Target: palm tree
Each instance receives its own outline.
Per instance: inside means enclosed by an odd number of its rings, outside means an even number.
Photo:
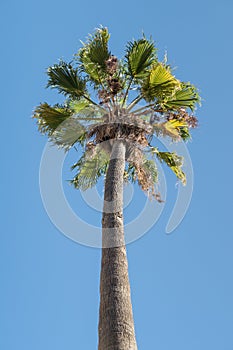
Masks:
[[[158,178],[157,161],[165,162],[184,185],[186,176],[182,170],[183,159],[175,153],[160,151],[156,145],[157,137],[166,137],[175,142],[190,139],[190,129],[197,126],[197,119],[192,113],[200,99],[196,88],[188,82],[182,82],[175,77],[165,58],[161,63],[158,59],[154,41],[145,37],[127,43],[124,58],[120,60],[109,51],[108,44],[110,35],[107,28],[99,27],[86,41],[70,63],[62,61],[48,68],[48,87],[54,88],[65,97],[65,103],[52,106],[46,103],[40,104],[34,111],[40,133],[47,135],[52,143],[68,151],[73,147],[79,146],[83,153],[71,169],[77,171],[71,183],[78,189],[85,190],[95,185],[101,176],[105,177],[104,203],[102,221],[102,255],[100,285],[99,336],[98,350],[116,349],[120,350],[137,349],[131,301],[126,250],[124,240],[123,209],[123,184],[128,181],[137,182],[145,193],[159,202],[162,201],[157,189]]]

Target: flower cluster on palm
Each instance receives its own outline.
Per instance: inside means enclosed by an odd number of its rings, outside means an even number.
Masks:
[[[92,34],[76,55],[70,64],[62,61],[48,68],[48,87],[55,88],[65,96],[65,103],[52,106],[46,103],[42,103],[35,109],[34,114],[40,132],[48,135],[53,143],[67,150],[77,145],[82,146],[83,152],[81,157],[72,168],[76,170],[76,174],[71,182],[77,188],[86,189],[96,184],[99,177],[106,174],[114,140],[123,140],[126,146],[126,165],[124,177],[126,181],[137,181],[143,190],[160,201],[160,197],[155,188],[158,178],[156,160],[165,162],[182,182],[185,183],[185,175],[182,169],[182,158],[175,153],[161,152],[156,145],[156,137],[168,137],[173,141],[189,140],[190,136],[190,128],[197,127],[197,119],[192,114],[196,105],[200,100],[197,89],[189,83],[178,80],[173,74],[171,69],[166,60],[159,62],[157,56],[157,51],[152,40],[145,37],[128,42],[124,58],[120,60],[110,52],[108,47],[109,35],[107,28],[100,27]]]

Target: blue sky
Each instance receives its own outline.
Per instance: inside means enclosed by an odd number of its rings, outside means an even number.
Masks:
[[[100,250],[80,245],[68,239],[57,230],[48,218],[41,201],[38,178],[40,159],[47,139],[39,135],[30,116],[34,107],[43,101],[56,102],[56,94],[44,89],[46,82],[45,69],[60,58],[70,59],[79,47],[79,39],[83,39],[100,24],[108,26],[111,33],[111,48],[113,53],[121,56],[126,42],[134,37],[139,37],[143,31],[154,38],[162,56],[166,49],[171,66],[177,66],[176,75],[183,80],[189,80],[198,86],[204,99],[202,108],[198,110],[200,126],[193,134],[193,140],[188,146],[192,160],[195,176],[193,198],[187,214],[179,227],[170,235],[165,234],[165,228],[176,198],[175,178],[165,169],[168,186],[168,193],[165,208],[157,224],[143,237],[128,246],[129,269],[137,337],[139,349],[182,350],[233,350],[232,330],[233,324],[233,279],[232,170],[232,70],[233,53],[232,44],[232,16],[233,4],[230,0],[189,2],[180,0],[163,2],[149,1],[86,2],[76,1],[33,1],[23,0],[19,2],[9,0],[1,3],[1,102],[2,145],[1,150],[1,234],[0,257],[1,282],[0,293],[0,348],[5,350],[96,349],[99,293]],[[78,193],[70,189],[64,180],[65,193],[78,213]],[[92,215],[88,207],[82,212],[86,219]],[[69,162],[64,162],[67,169],[63,171],[68,175]],[[135,199],[134,205],[136,212],[140,203]],[[99,223],[101,215],[93,214]]]

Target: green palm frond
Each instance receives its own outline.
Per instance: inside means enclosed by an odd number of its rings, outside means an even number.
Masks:
[[[47,134],[50,137],[54,131],[58,128],[59,125],[72,116],[73,113],[72,110],[64,106],[57,104],[52,107],[49,104],[45,103],[41,103],[34,111],[33,119],[34,118],[36,118],[39,131],[43,134]]]
[[[74,116],[74,113],[72,109],[65,107],[61,105],[56,105],[52,107],[46,103],[43,103],[35,109],[33,117],[37,119],[38,128],[40,132],[49,136],[50,141],[59,146],[67,150],[77,142],[82,143],[85,141],[86,136],[87,132],[85,127],[79,122],[78,118]]]
[[[190,139],[191,139],[191,135],[189,131],[189,127],[187,125],[183,125],[185,126],[181,126],[179,129],[179,131],[181,138],[185,141],[186,141]]]
[[[74,112],[74,113],[78,113],[81,112],[87,108],[91,107],[90,104],[90,102],[84,99],[80,99],[78,100],[71,100],[69,103],[70,106]]]
[[[158,101],[158,102],[161,106],[163,108],[171,110],[176,110],[182,108],[189,108],[193,111],[195,108],[196,104],[200,104],[200,97],[197,90],[195,86],[189,83],[182,83],[181,88],[182,89],[176,90],[174,94],[163,100],[165,101]]]
[[[180,81],[175,78],[172,74],[168,66],[165,67],[162,63],[157,63],[152,67],[148,76],[145,80],[142,86],[141,91],[143,96],[146,101],[151,102],[155,100],[168,98],[170,95],[174,94],[176,90],[180,89]]]
[[[183,172],[181,168],[183,165],[183,157],[182,157],[178,155],[174,152],[161,152],[156,148],[154,148],[155,152],[154,152],[159,160],[162,162],[164,161],[170,168],[175,174],[177,177],[183,184],[184,186],[186,183],[186,176],[184,172]]]
[[[86,73],[93,82],[100,84],[102,79],[106,72],[106,62],[111,54],[108,48],[108,43],[110,36],[108,32],[107,28],[98,28],[94,34],[90,36],[87,42],[82,47],[77,55],[81,64],[80,68],[82,72]]]
[[[146,75],[148,71],[148,69],[151,65],[156,59],[156,50],[154,46],[154,42],[144,38],[142,39],[136,40],[128,42],[127,46],[126,47],[126,53],[125,57],[127,68],[127,73],[132,77],[130,78],[135,78],[139,79],[141,78],[145,78]]]
[[[72,166],[72,170],[76,169],[79,170],[71,182],[74,186],[76,188],[83,190],[93,187],[97,182],[99,178],[106,173],[109,161],[109,156],[104,150],[99,147],[94,148],[96,149],[90,151],[86,151],[82,157],[81,157],[77,163]]]
[[[87,136],[87,130],[80,122],[77,117],[71,116],[71,117],[58,126],[58,127],[53,133],[50,137],[50,140],[59,147],[64,149],[67,151],[73,146],[77,143],[78,143],[83,146],[86,140]]]
[[[79,98],[85,95],[86,91],[86,84],[85,80],[81,78],[78,74],[77,69],[73,68],[72,65],[67,63],[61,60],[60,63],[48,68],[47,73],[49,77],[47,87],[56,88],[62,94],[71,96],[73,98]]]
[[[80,99],[80,100],[71,101],[69,102],[69,106],[72,110],[79,120],[83,120],[96,122],[97,120],[101,121],[103,116],[106,114],[106,110],[96,105],[94,105],[88,101],[84,99]]]

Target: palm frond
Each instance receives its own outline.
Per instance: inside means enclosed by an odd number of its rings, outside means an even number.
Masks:
[[[176,110],[182,108],[189,108],[193,111],[194,110],[196,105],[201,103],[200,102],[200,97],[197,90],[195,86],[189,83],[182,83],[181,88],[182,89],[176,90],[174,94],[163,100],[165,101],[158,101],[162,108],[168,110]]]
[[[154,160],[153,159],[149,159],[145,158],[143,164],[142,162],[141,168],[143,169],[151,183],[156,184],[158,181],[158,170]]]
[[[77,69],[73,68],[72,65],[67,63],[63,61],[60,61],[59,64],[55,64],[55,65],[48,68],[47,73],[49,77],[47,87],[56,88],[62,94],[71,96],[73,98],[79,98],[85,95],[86,91],[86,84],[85,80],[80,77],[78,73]]]
[[[183,165],[183,157],[182,157],[178,155],[174,152],[161,152],[156,149],[155,153],[158,159],[162,162],[164,161],[170,168],[175,174],[177,177],[183,184],[184,186],[186,183],[186,176],[184,172],[183,172],[181,168]]]
[[[136,177],[138,181],[138,183],[141,188],[150,198],[154,198],[155,199],[159,202],[164,202],[161,198],[160,193],[156,191],[156,186],[158,182],[158,171],[157,166],[154,160],[153,159],[149,159],[144,156],[144,160],[143,161],[140,165],[136,163],[135,164],[135,169]]]
[[[180,138],[186,139],[190,137],[188,130],[187,124],[184,120],[180,120],[172,119],[174,120],[169,120],[161,124],[162,126],[163,137],[164,136],[170,136],[173,140],[177,140]]]
[[[73,113],[72,110],[64,106],[57,104],[52,107],[47,103],[43,103],[39,105],[39,106],[35,108],[33,118],[36,118],[37,120],[38,129],[42,134],[46,134],[50,137],[55,130],[57,129],[60,124],[69,118],[70,118]]]
[[[126,158],[128,165],[125,170],[124,177],[125,181],[129,181],[133,182],[137,181],[142,190],[146,192],[150,196],[154,197],[157,199],[159,198],[155,192],[155,185],[158,181],[158,170],[154,159],[149,159],[140,147],[131,144],[127,147]]]
[[[186,141],[187,140],[192,137],[191,136],[189,132],[189,128],[188,125],[186,121],[182,119],[178,120],[179,119],[171,119],[173,120],[168,120],[164,122],[158,123],[154,123],[153,126],[154,132],[157,136],[164,137],[169,137],[174,141],[178,141],[182,139]]]
[[[143,96],[146,101],[151,102],[159,99],[163,99],[167,98],[173,94],[174,94],[176,90],[180,89],[180,81],[175,78],[172,74],[168,66],[165,67],[162,63],[157,63],[152,67],[148,76],[142,85],[141,91]]]
[[[84,99],[80,99],[80,100],[71,101],[69,102],[69,106],[72,110],[79,120],[84,120],[88,121],[89,120],[95,122],[98,120],[102,120],[100,119],[106,114],[106,110],[98,106],[94,105],[88,101]]]
[[[73,116],[72,116],[58,126],[58,128],[54,131],[50,137],[50,140],[59,147],[64,149],[67,151],[73,146],[77,143],[78,143],[82,146],[83,146],[86,140],[87,136],[87,130],[84,125],[81,124],[77,117]]]
[[[191,140],[191,135],[189,131],[189,127],[186,125],[188,124],[184,125],[179,127],[179,131],[181,138],[185,141],[189,140],[190,138]]]
[[[73,113],[77,113],[81,112],[87,108],[91,107],[90,104],[90,102],[85,99],[82,98],[78,100],[73,100],[69,101],[69,105],[72,109],[75,112]]]
[[[146,75],[148,71],[148,69],[151,65],[156,59],[156,50],[154,46],[154,42],[144,38],[142,39],[136,40],[128,42],[127,46],[126,47],[126,53],[125,57],[127,69],[127,73],[132,77],[130,78],[135,78],[139,79],[141,78],[145,78]]]
[[[79,51],[77,55],[81,64],[80,67],[82,72],[86,73],[91,80],[95,83],[101,84],[102,77],[106,72],[107,67],[106,62],[109,58],[111,54],[108,48],[108,43],[110,36],[108,32],[107,28],[101,28],[98,28],[94,34],[89,36],[91,37],[88,40]]]
[[[72,166],[72,170],[76,169],[79,170],[71,182],[74,186],[76,188],[83,190],[93,187],[97,182],[99,178],[106,173],[109,160],[109,156],[101,147],[96,147],[95,149],[90,151],[86,151],[82,157],[81,157],[77,163]]]
[[[56,105],[52,107],[46,103],[43,103],[35,109],[33,117],[37,119],[38,129],[43,134],[47,134],[52,142],[58,146],[63,148],[67,150],[71,147],[77,142],[82,144],[85,140],[87,132],[86,128],[82,125],[78,119],[74,114],[73,110],[67,107],[60,105]]]

